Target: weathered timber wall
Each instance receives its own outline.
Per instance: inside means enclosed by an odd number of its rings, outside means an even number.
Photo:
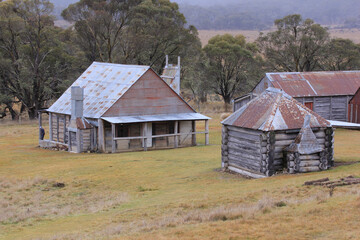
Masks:
[[[91,148],[91,139],[92,133],[91,135],[92,129],[87,129],[85,130],[81,130],[81,137],[82,151],[85,152],[93,150]]]
[[[262,155],[261,138],[262,132],[248,129],[240,128],[232,126],[223,126],[222,147],[222,164],[224,168],[230,166],[235,167],[239,167],[257,173],[262,173],[261,168]]]
[[[70,120],[70,116],[69,115],[57,114],[52,114],[52,131],[53,141],[54,141],[67,144],[68,142],[68,128]]]
[[[285,131],[279,131],[275,132],[275,140],[273,148],[274,148],[274,156],[273,165],[269,168],[277,171],[282,170],[287,165],[286,156],[284,156],[284,149],[288,146],[294,141],[298,134],[300,130],[292,130],[287,132]],[[334,144],[334,132],[332,128],[320,128],[312,129],[319,143],[323,145],[325,150],[326,157],[328,162],[328,167],[333,166]]]
[[[294,98],[297,100],[301,103],[304,104],[307,102],[312,102],[313,104],[313,111],[314,111],[326,119],[330,120],[347,121],[348,119],[348,103],[351,96],[330,96],[328,97],[308,97]]]
[[[109,109],[104,115],[104,117],[115,116],[124,116],[147,115],[165,114],[186,113],[192,113],[194,112],[167,84],[157,75],[151,70],[149,70]]]

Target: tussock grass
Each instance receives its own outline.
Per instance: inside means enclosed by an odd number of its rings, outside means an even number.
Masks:
[[[52,218],[56,216],[63,216],[81,213],[95,213],[118,205],[128,201],[128,194],[111,191],[100,191],[92,186],[86,186],[87,183],[75,181],[66,184],[65,188],[60,188],[56,187],[55,181],[50,181],[43,178],[36,177],[36,178],[24,180],[11,180],[0,178],[0,224],[16,224],[30,219],[37,220],[47,218]]]
[[[351,175],[360,177],[360,164],[344,165],[325,172],[292,175],[282,174],[266,179],[251,180],[238,175],[214,170],[220,168],[221,136],[220,114],[214,116],[210,123],[210,146],[203,146],[204,138],[198,135],[199,146],[189,148],[116,154],[74,154],[37,148],[37,125],[8,126],[0,124],[0,239],[178,239],[356,239],[360,232],[357,226],[360,220],[360,189],[358,185],[335,188],[330,197],[330,189],[317,186],[303,186],[304,182],[327,177],[334,179]],[[335,137],[335,158],[337,162],[349,162],[360,161],[359,132],[337,129]],[[61,188],[52,186],[57,182],[65,183],[65,187]],[[198,124],[199,131],[204,129],[203,124]]]

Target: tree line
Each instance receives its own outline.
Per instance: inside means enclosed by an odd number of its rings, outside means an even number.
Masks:
[[[160,74],[165,64],[165,55],[169,55],[171,60],[175,60],[178,56],[182,56],[182,88],[191,93],[193,99],[196,103],[205,102],[208,94],[218,94],[227,105],[233,97],[245,93],[251,89],[266,71],[303,71],[326,70],[347,70],[358,69],[360,64],[360,46],[347,39],[331,39],[327,29],[309,19],[303,20],[300,15],[291,15],[275,21],[276,30],[262,35],[253,43],[246,42],[244,36],[223,35],[212,38],[206,46],[202,48],[195,26],[187,26],[185,17],[180,13],[178,5],[167,0],[82,0],[69,6],[62,13],[62,17],[74,24],[69,29],[62,29],[54,26],[53,5],[47,0],[9,0],[0,2],[0,118],[9,112],[14,120],[22,113],[26,112],[30,119],[36,118],[38,110],[46,108],[63,93],[76,78],[94,61],[128,64],[149,65]]]

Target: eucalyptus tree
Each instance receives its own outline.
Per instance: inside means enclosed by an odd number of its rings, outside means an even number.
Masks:
[[[258,46],[274,71],[280,71],[299,72],[308,71],[312,71],[319,68],[319,61],[322,56],[322,51],[330,39],[327,29],[316,23],[310,19],[303,20],[301,16],[296,14],[285,17],[274,21],[277,30],[264,34],[262,33],[257,40]]]
[[[360,45],[355,43],[348,39],[334,38],[336,39],[332,39],[329,43],[324,46],[322,53],[322,57],[319,64],[319,68],[322,70],[329,71],[356,70],[360,70]]]
[[[54,6],[47,0],[9,0],[0,3],[0,55],[1,59],[0,64],[0,94],[5,95],[3,102],[12,114],[14,110],[13,104],[18,102],[21,110],[26,110],[30,119],[37,118],[37,110],[45,106],[47,102],[59,95],[67,84],[67,76],[72,73],[72,58],[66,47],[64,42],[61,42],[62,29],[54,27],[54,18],[51,14]]]
[[[209,40],[209,44],[204,47],[204,51],[207,57],[207,70],[210,84],[215,93],[221,96],[226,104],[229,104],[234,95],[246,87],[255,71],[253,71],[255,65],[257,65],[257,59],[256,55],[257,51],[257,46],[253,43],[246,43],[245,37],[241,35],[235,36],[228,34],[216,36]]]

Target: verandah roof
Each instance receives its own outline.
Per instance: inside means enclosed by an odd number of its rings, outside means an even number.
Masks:
[[[203,120],[207,120],[212,119],[199,113],[182,113],[178,114],[171,114],[149,115],[133,116],[111,117],[104,117],[100,118],[110,123],[118,124],[131,123],[151,122],[172,121],[182,121]]]

